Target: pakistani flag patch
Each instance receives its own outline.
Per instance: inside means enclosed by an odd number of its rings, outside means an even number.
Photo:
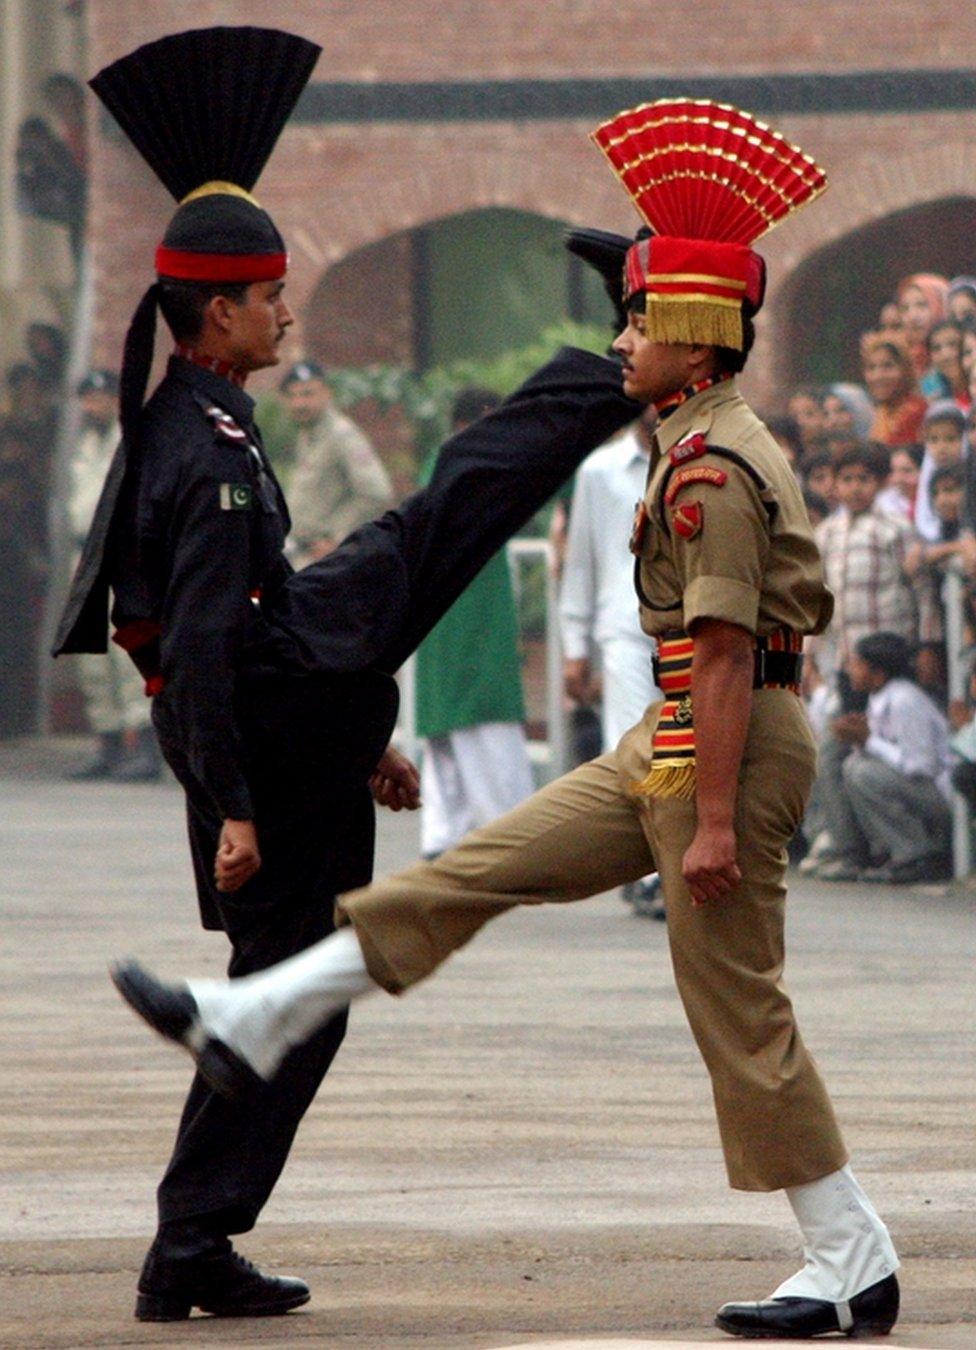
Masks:
[[[245,483],[221,483],[220,488],[220,505],[222,510],[230,510],[247,511],[251,509],[253,500],[252,487]]]

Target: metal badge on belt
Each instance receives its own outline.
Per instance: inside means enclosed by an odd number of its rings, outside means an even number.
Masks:
[[[253,501],[253,494],[252,487],[245,483],[221,483],[219,493],[221,510],[249,511],[252,507]]]

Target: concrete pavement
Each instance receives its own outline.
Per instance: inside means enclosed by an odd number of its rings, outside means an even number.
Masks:
[[[633,919],[612,896],[568,908],[517,912],[492,926],[430,982],[401,1001],[378,997],[357,1007],[348,1041],[300,1136],[291,1162],[259,1228],[239,1244],[258,1263],[310,1279],[312,1304],[284,1320],[143,1327],[130,1319],[134,1280],[153,1221],[153,1187],[166,1157],[189,1072],[185,1058],[148,1035],[120,1005],[103,972],[109,958],[134,951],[165,974],[218,972],[224,959],[223,939],[197,929],[178,791],[173,787],[72,786],[56,778],[75,748],[48,742],[0,746],[0,988],[4,1012],[0,1059],[0,1347],[247,1345],[494,1347],[521,1345],[732,1344],[709,1323],[724,1299],[762,1297],[797,1263],[796,1237],[784,1198],[727,1191],[705,1077],[672,987],[663,926]],[[973,1350],[976,1334],[973,1122],[976,1116],[972,1022],[976,944],[971,897],[943,889],[890,891],[802,882],[792,895],[789,978],[803,1027],[832,1087],[860,1177],[889,1221],[904,1259],[904,1318],[890,1344],[905,1350]],[[380,833],[379,870],[410,860],[416,851],[416,819],[385,815]]]

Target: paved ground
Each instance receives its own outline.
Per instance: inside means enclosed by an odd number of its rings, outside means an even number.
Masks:
[[[561,911],[522,912],[498,922],[431,982],[400,1002],[381,997],[357,1007],[353,1028],[260,1228],[241,1245],[258,1262],[310,1278],[313,1303],[282,1321],[141,1326],[130,1319],[134,1279],[153,1220],[153,1193],[189,1074],[182,1056],[149,1038],[118,1002],[103,973],[110,957],[135,951],[166,973],[218,971],[222,940],[196,929],[176,788],[71,787],[56,778],[73,747],[0,745],[0,1084],[0,1347],[169,1346],[490,1347],[570,1341],[590,1346],[730,1342],[708,1324],[724,1298],[764,1296],[796,1263],[795,1239],[784,1198],[726,1191],[705,1079],[672,989],[662,926],[633,920],[611,896]],[[790,978],[804,1027],[833,1088],[862,1179],[889,1220],[904,1257],[905,1316],[890,1346],[953,1350],[976,1347],[976,1229],[973,1220],[975,1084],[972,1040],[974,931],[971,897],[953,892],[888,891],[804,884],[793,894]],[[387,815],[380,834],[380,869],[414,856],[416,821]]]

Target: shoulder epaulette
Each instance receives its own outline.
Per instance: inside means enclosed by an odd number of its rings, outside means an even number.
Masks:
[[[669,496],[670,484],[675,471],[694,460],[709,455],[728,460],[745,472],[755,485],[770,523],[774,520],[778,510],[778,504],[771,494],[769,486],[755,467],[741,454],[726,447],[709,443],[702,433],[694,433],[673,447],[669,454],[669,464],[659,483],[659,513],[662,527],[666,535],[670,533],[668,513],[664,508],[673,501],[673,495]],[[720,483],[715,479],[715,486],[723,485],[727,477],[723,475]]]

